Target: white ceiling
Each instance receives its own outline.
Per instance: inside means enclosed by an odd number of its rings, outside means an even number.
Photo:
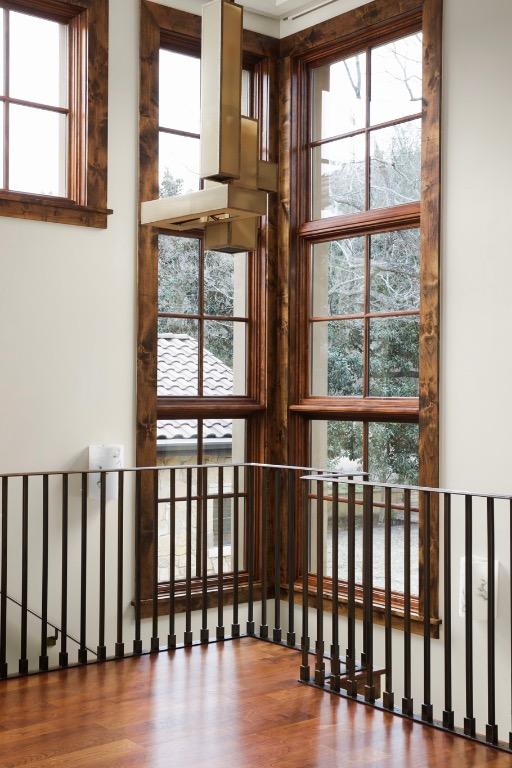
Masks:
[[[312,10],[320,6],[327,4],[330,0],[237,0],[241,5],[255,13],[277,19],[283,19],[293,15],[302,11]],[[354,4],[353,0],[345,0],[345,2],[337,0],[337,7],[345,5],[352,8]],[[360,0],[359,4],[363,4],[369,0]]]
[[[289,13],[320,3],[322,0],[241,0],[241,4],[248,9],[259,14],[269,16],[276,18],[282,18]]]

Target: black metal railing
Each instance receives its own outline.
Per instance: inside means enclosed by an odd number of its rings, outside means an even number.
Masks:
[[[500,530],[500,561],[509,572],[504,592],[509,593],[512,556],[512,497],[403,486],[381,485],[359,480],[331,479],[315,474],[303,476],[302,559],[302,681],[427,724],[511,751],[510,717],[512,697],[510,640],[512,607],[506,600],[497,601],[497,524]],[[329,624],[324,598],[332,600],[332,643],[326,660],[325,632]],[[340,573],[346,564],[347,577],[342,592],[346,617],[340,618]],[[444,605],[436,611],[439,564],[443,564],[439,583]],[[418,549],[412,547],[412,527],[417,528]],[[314,663],[309,650],[313,637],[317,643]],[[359,580],[354,565],[359,557],[362,561]],[[441,537],[437,538],[438,516],[442,516]],[[340,525],[346,529],[341,553]],[[459,592],[458,611],[454,611],[454,595]],[[412,575],[419,587],[413,595]],[[326,541],[326,520],[332,541]],[[396,583],[395,572],[400,572],[400,589]],[[498,738],[503,731],[508,732],[508,740]],[[356,642],[356,625],[361,629]],[[501,682],[496,685],[498,670]]]
[[[38,473],[1,476],[0,615],[0,678],[14,676],[248,637],[276,643],[301,652],[300,681],[506,750],[512,747],[499,737],[511,729],[512,680],[510,570],[512,558],[512,497],[376,484],[358,476],[294,467],[253,464],[213,464],[201,466],[170,466],[112,471]],[[498,559],[509,573],[504,588],[499,588]],[[49,631],[58,628],[59,646],[48,643]]]

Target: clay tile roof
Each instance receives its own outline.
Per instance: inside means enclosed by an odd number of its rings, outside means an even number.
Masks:
[[[198,340],[185,334],[165,334],[158,337],[158,356],[157,383],[159,396],[197,396],[198,364]],[[207,350],[204,352],[204,395],[209,396],[224,396],[233,394],[233,371],[220,360]],[[197,426],[195,420],[194,419],[158,421],[157,440],[167,440],[192,439],[197,437]],[[204,420],[203,439],[232,439],[232,421],[223,419]]]

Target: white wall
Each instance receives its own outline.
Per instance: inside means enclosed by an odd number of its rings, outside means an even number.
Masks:
[[[0,397],[1,409],[0,466],[3,471],[58,469],[85,466],[84,448],[90,443],[108,441],[124,443],[127,463],[134,462],[135,371],[136,219],[138,60],[137,0],[111,0],[110,38],[109,129],[109,206],[114,209],[106,231],[49,223],[0,218],[0,346],[1,352]]]

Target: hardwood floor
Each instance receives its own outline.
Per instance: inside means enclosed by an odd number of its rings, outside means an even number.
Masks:
[[[176,767],[242,768],[333,768],[344,766],[420,768],[441,765],[445,768],[489,766],[500,768],[511,765],[511,757],[487,748],[297,684],[299,655],[282,648],[254,640],[245,640],[176,652],[174,657],[163,654],[11,681],[0,685],[0,764],[1,768],[24,766],[51,768],[146,768]]]

